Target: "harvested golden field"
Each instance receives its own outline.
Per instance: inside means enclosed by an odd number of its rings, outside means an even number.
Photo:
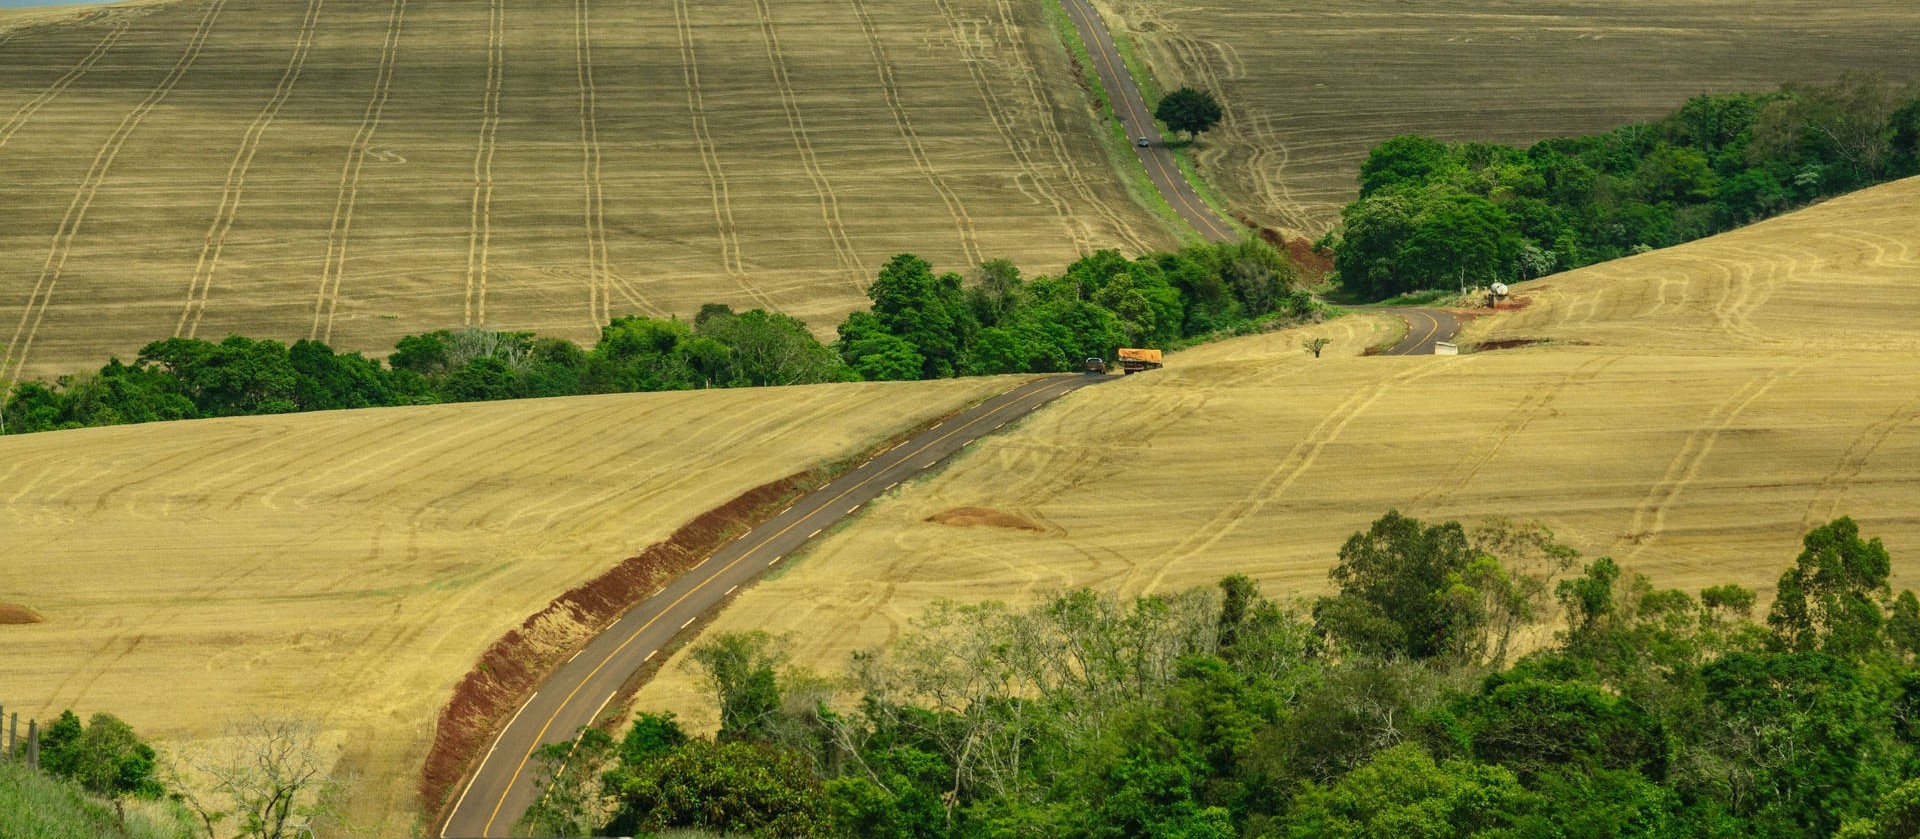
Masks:
[[[932,600],[1025,599],[1073,585],[1134,594],[1210,584],[1228,573],[1249,573],[1282,598],[1319,595],[1343,539],[1393,507],[1416,517],[1474,520],[1492,515],[1542,522],[1587,556],[1610,555],[1672,588],[1736,582],[1769,594],[1809,526],[1850,514],[1894,553],[1896,586],[1920,586],[1920,224],[1920,179],[1906,179],[1715,238],[1525,284],[1516,291],[1528,308],[1475,321],[1464,341],[1546,340],[1544,344],[1451,357],[1356,357],[1386,329],[1380,316],[1356,315],[1304,330],[1237,339],[1169,356],[1167,369],[1080,391],[991,439],[935,477],[902,489],[722,613],[714,629],[793,632],[800,661],[837,674],[851,651],[885,644]],[[713,724],[713,712],[683,668],[670,664],[637,703]],[[1040,527],[947,526],[928,519],[965,507]],[[1311,359],[1299,345],[1310,334],[1334,338],[1327,358]]]
[[[401,335],[471,324],[590,340],[612,315],[691,315],[704,301],[780,309],[830,333],[886,258],[908,250],[955,271],[1001,255],[1047,272],[1096,247],[1148,248],[1174,241],[1114,175],[1092,129],[1093,112],[1040,5],[999,0],[727,0],[612,3],[583,0],[184,0],[3,17],[0,21],[0,344],[0,380],[83,371],[167,336],[324,338],[342,349],[387,352]]]
[[[1010,385],[1005,378],[925,383],[839,385],[605,396],[308,414],[89,429],[0,438],[0,611],[37,615],[43,623],[0,626],[6,662],[0,697],[9,709],[46,720],[63,708],[116,713],[169,748],[189,747],[248,715],[312,717],[344,749],[340,777],[349,781],[350,824],[378,836],[404,835],[420,811],[415,792],[437,713],[484,648],[553,598],[750,488],[849,455],[901,430]]]
[[[1701,92],[1770,91],[1787,82],[1828,84],[1848,69],[1877,71],[1897,80],[1920,81],[1920,6],[1906,0],[1773,0],[1671,0],[1625,3],[1608,0],[1444,0],[1413,5],[1347,0],[1308,4],[1251,3],[1226,0],[1097,0],[1116,36],[1130,37],[1164,89],[1190,83],[1219,92],[1228,115],[1198,149],[1199,167],[1239,215],[1317,236],[1338,220],[1338,209],[1357,194],[1356,172],[1371,146],[1394,135],[1418,133],[1453,141],[1529,143],[1548,137],[1602,132],[1626,123],[1660,117]]]

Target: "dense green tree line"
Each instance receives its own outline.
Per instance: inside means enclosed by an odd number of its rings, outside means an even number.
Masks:
[[[882,269],[868,291],[873,306],[848,316],[832,346],[817,341],[802,322],[788,315],[708,304],[691,320],[621,317],[606,325],[592,348],[522,332],[447,330],[403,337],[384,361],[305,339],[291,344],[234,336],[218,342],[176,337],[147,344],[130,365],[114,358],[95,375],[19,383],[0,410],[0,432],[14,433],[167,420],[385,406],[591,394],[1074,370],[1088,357],[1109,358],[1122,345],[1163,346],[1305,313],[1309,305],[1286,258],[1262,242],[1199,246],[1130,260],[1113,251],[1101,251],[1073,264],[1060,276],[1023,280],[1017,267],[1001,259],[984,264],[971,284],[910,255],[897,256]]]
[[[937,378],[946,376],[1077,370],[1088,357],[1111,359],[1116,348],[1126,346],[1156,347],[1241,329],[1272,319],[1304,316],[1313,304],[1298,288],[1298,274],[1285,256],[1263,242],[1248,240],[1234,243],[1197,245],[1129,260],[1116,251],[1104,250],[1073,263],[1059,277],[1041,276],[1025,281],[1017,267],[1003,259],[984,263],[970,285],[958,273],[935,274],[930,263],[908,254],[896,257],[883,267],[867,293],[874,303],[869,311],[852,313],[839,327],[837,347],[851,369],[867,380]]]
[[[1360,171],[1360,198],[1342,210],[1343,229],[1330,237],[1340,282],[1356,295],[1377,299],[1417,290],[1522,280],[1715,234],[1827,197],[1920,172],[1920,94],[1868,75],[1848,75],[1832,86],[1790,86],[1771,94],[1700,95],[1660,121],[1628,125],[1600,135],[1545,140],[1524,149],[1485,143],[1447,144],[1417,135],[1398,136],[1375,147]]]
[[[1914,836],[1920,813],[1920,601],[1890,590],[1888,552],[1844,517],[1810,532],[1763,617],[1752,591],[1729,584],[1693,593],[1665,589],[1605,558],[1585,562],[1542,530],[1498,522],[1472,529],[1389,514],[1341,547],[1330,594],[1295,609],[1267,598],[1244,576],[1204,589],[1124,600],[1078,589],[1026,608],[939,603],[885,652],[858,655],[844,680],[823,680],[791,666],[783,639],[758,633],[718,635],[692,653],[722,715],[717,738],[689,737],[670,715],[643,714],[622,742],[597,731],[550,754],[574,757],[527,827],[570,835],[692,827],[732,834],[876,837],[1855,837]],[[1553,637],[1510,662],[1512,639],[1555,626]]]

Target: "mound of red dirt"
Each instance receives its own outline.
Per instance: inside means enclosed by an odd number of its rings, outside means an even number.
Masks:
[[[929,522],[958,527],[997,527],[1038,532],[1044,532],[1044,528],[1022,517],[991,508],[972,506],[963,506],[950,509],[936,514],[925,520]]]
[[[20,625],[41,623],[44,619],[37,613],[23,606],[8,603],[0,602],[0,625]]]

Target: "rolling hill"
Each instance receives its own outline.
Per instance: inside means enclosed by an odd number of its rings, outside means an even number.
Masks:
[[[207,739],[250,715],[314,718],[340,753],[338,777],[349,783],[350,825],[377,835],[402,835],[420,814],[416,788],[439,709],[488,645],[560,594],[748,489],[865,449],[902,429],[1009,386],[1005,378],[922,383],[837,385],[603,396],[287,415],[101,428],[0,438],[0,603],[28,607],[42,622],[0,626],[8,663],[0,697],[9,710],[46,721],[64,709],[113,712],[171,749]]]
[[[1312,328],[1230,340],[1169,356],[1167,369],[1073,394],[925,481],[907,486],[725,610],[709,631],[756,629],[793,633],[800,662],[837,674],[852,651],[884,644],[933,600],[1025,599],[1075,585],[1136,594],[1207,584],[1244,571],[1284,598],[1319,595],[1342,540],[1391,508],[1422,518],[1539,520],[1588,557],[1610,555],[1671,588],[1738,582],[1768,595],[1806,528],[1846,514],[1888,544],[1898,586],[1920,586],[1920,335],[1920,178],[1874,188],[1722,236],[1528,283],[1516,289],[1523,308],[1474,321],[1461,340],[1488,348],[1458,357],[1359,357],[1386,329],[1384,316],[1356,315]],[[671,662],[636,703],[711,724],[714,712],[685,669]],[[1310,358],[1299,344],[1313,334],[1334,338],[1326,358]]]
[[[888,257],[909,250],[956,271],[997,256],[1050,272],[1094,248],[1169,245],[1173,236],[1128,196],[1091,131],[1092,110],[1040,5],[1003,0],[731,0],[621,4],[580,0],[179,0],[19,13],[0,25],[0,380],[78,372],[168,335],[325,339],[343,349],[386,352],[400,335],[470,325],[588,339],[613,315],[691,315],[704,301],[780,309],[828,333]]]
[[[1164,88],[1193,83],[1220,93],[1228,117],[1197,150],[1201,170],[1240,216],[1316,236],[1326,231],[1357,192],[1355,173],[1372,145],[1399,134],[1419,133],[1447,140],[1528,143],[1551,136],[1598,133],[1629,122],[1660,117],[1701,92],[1773,91],[1784,83],[1829,83],[1847,69],[1878,71],[1895,80],[1920,81],[1920,8],[1904,0],[1862,0],[1840,4],[1795,0],[1757,4],[1728,0],[1665,0],[1625,4],[1596,0],[1447,0],[1409,5],[1346,0],[1309,4],[1251,3],[1220,0],[1098,0],[1113,31],[1132,40]]]

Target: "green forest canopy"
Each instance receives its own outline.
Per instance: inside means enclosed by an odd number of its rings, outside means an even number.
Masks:
[[[1920,172],[1920,92],[1856,73],[1830,86],[1789,86],[1771,94],[1700,95],[1660,121],[1627,125],[1601,135],[1548,139],[1524,149],[1487,143],[1448,144],[1414,134],[1393,138],[1375,147],[1359,172],[1360,198],[1342,210],[1343,229],[1329,237],[1341,285],[1358,297],[1381,299],[1412,291],[1524,280],[1716,234],[1820,199]]]
[[[571,771],[529,815],[528,829],[620,833],[687,827],[730,833],[867,837],[1703,837],[1913,837],[1920,812],[1920,601],[1888,587],[1888,551],[1844,517],[1809,532],[1764,615],[1755,615],[1756,593],[1735,585],[1670,591],[1604,557],[1586,562],[1539,527],[1427,523],[1390,512],[1340,548],[1331,594],[1295,608],[1262,596],[1251,580],[1234,575],[1209,588],[1125,600],[1080,589],[1026,607],[940,602],[887,649],[855,656],[844,680],[825,680],[792,666],[784,639],[760,633],[723,634],[700,643],[691,656],[722,714],[717,738],[688,737],[671,715],[643,713],[623,741],[590,731]],[[1551,642],[1509,662],[1510,639],[1557,623]]]

